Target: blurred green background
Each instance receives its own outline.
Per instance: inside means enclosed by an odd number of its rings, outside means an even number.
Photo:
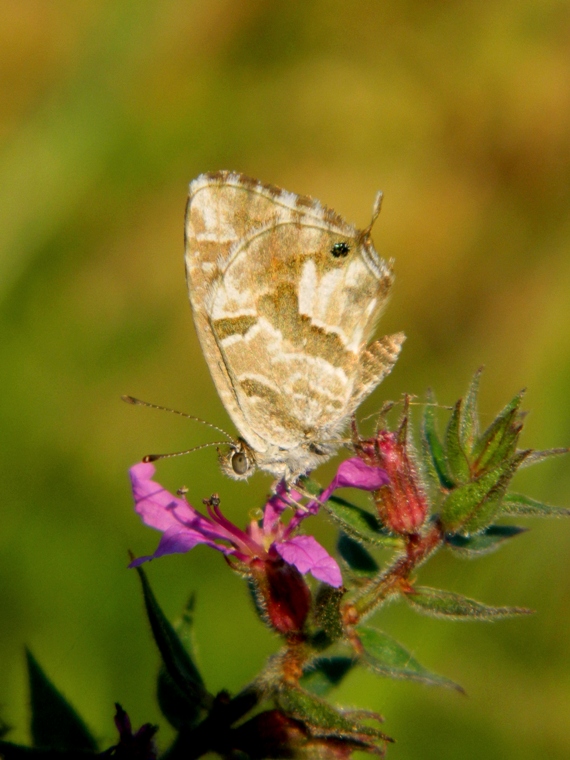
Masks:
[[[381,331],[404,330],[409,338],[394,372],[363,408],[366,414],[405,391],[420,394],[431,384],[441,402],[451,403],[463,392],[475,367],[486,364],[480,404],[486,419],[524,385],[529,416],[523,443],[538,448],[570,444],[570,4],[555,0],[492,0],[486,3],[405,1],[238,0],[2,0],[0,32],[0,208],[1,390],[0,713],[14,728],[12,740],[26,739],[26,684],[22,647],[26,643],[103,742],[113,741],[112,703],[119,700],[135,722],[161,722],[160,743],[170,736],[153,697],[157,657],[143,613],[136,576],[126,569],[128,548],[141,555],[154,549],[159,535],[141,526],[132,509],[126,468],[150,451],[174,451],[209,440],[210,430],[168,415],[122,405],[119,395],[128,393],[230,426],[197,344],[187,299],[182,259],[184,206],[188,181],[205,170],[234,169],[321,200],[361,227],[368,223],[375,190],[385,190],[384,210],[374,232],[378,251],[396,260],[397,282]],[[453,624],[430,620],[394,604],[377,620],[427,666],[462,683],[470,697],[354,672],[337,695],[340,703],[382,711],[398,744],[389,750],[390,759],[570,757],[570,523],[526,520],[531,530],[494,555],[469,564],[442,554],[420,572],[421,579],[492,603],[533,606],[535,617],[494,623]],[[196,634],[201,665],[210,688],[236,690],[257,671],[277,642],[254,617],[243,584],[214,552],[200,549],[150,565],[149,577],[166,612],[175,619],[191,590],[197,590]],[[246,485],[222,479],[211,448],[188,457],[159,463],[160,480],[173,489],[186,484],[193,504],[217,490],[226,514],[241,524],[261,504],[271,479],[259,473]],[[569,462],[561,459],[527,471],[515,485],[537,498],[570,506]],[[318,517],[313,531],[331,547],[334,532]]]

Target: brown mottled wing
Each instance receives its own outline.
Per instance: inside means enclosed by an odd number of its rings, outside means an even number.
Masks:
[[[191,183],[186,226],[186,260],[189,291],[199,338],[220,396],[241,435],[257,452],[264,452],[271,443],[288,450],[304,442],[318,442],[335,436],[355,406],[355,398],[362,400],[376,385],[371,376],[379,362],[365,359],[363,352],[386,298],[392,279],[391,270],[378,257],[368,237],[316,202],[232,173],[222,172],[214,175],[203,175]],[[347,243],[351,252],[338,258],[330,253],[337,242]]]
[[[385,336],[369,345],[363,352],[360,358],[360,371],[357,383],[355,384],[350,406],[350,413],[354,412],[360,404],[378,385],[391,371],[399,355],[405,336],[402,332],[389,336]]]

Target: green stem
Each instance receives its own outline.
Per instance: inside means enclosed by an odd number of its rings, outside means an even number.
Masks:
[[[359,590],[355,596],[344,604],[342,609],[345,625],[351,627],[361,622],[373,613],[375,609],[390,597],[400,593],[409,585],[408,580],[413,571],[442,545],[444,534],[439,521],[433,523],[425,535],[417,534],[409,535],[406,539],[405,553],[396,559],[395,563]]]

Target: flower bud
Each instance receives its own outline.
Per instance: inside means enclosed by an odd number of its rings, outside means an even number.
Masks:
[[[416,533],[422,526],[428,511],[428,502],[420,480],[417,468],[410,454],[405,437],[388,431],[380,431],[375,438],[362,442],[361,449],[367,462],[385,470],[389,477],[389,483],[383,486],[372,494],[382,523],[391,531],[403,535]]]
[[[251,565],[253,579],[257,590],[259,602],[268,622],[278,633],[287,634],[298,632],[302,630],[310,608],[311,598],[309,589],[302,575],[294,566],[286,564],[281,558],[277,557],[266,560],[257,560]]]
[[[245,753],[253,760],[275,760],[279,758],[294,758],[298,760],[350,760],[354,751],[370,753],[383,756],[383,752],[368,735],[355,732],[354,736],[348,736],[340,731],[338,736],[324,729],[317,732],[321,735],[314,736],[312,729],[303,720],[294,718],[277,709],[273,709],[261,713],[240,726],[234,732],[232,738],[232,748]]]
[[[295,750],[303,745],[306,741],[307,732],[302,723],[286,715],[278,710],[274,709],[260,713],[236,729],[233,738],[233,748],[247,753],[248,758],[280,758],[295,757]]]

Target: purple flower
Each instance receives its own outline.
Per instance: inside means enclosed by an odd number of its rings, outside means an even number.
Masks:
[[[173,495],[152,479],[156,468],[151,463],[140,463],[129,469],[136,510],[145,524],[163,532],[159,544],[153,555],[141,557],[133,561],[130,566],[135,567],[149,560],[168,554],[186,552],[198,544],[205,544],[250,566],[257,561],[268,563],[282,560],[303,574],[310,572],[315,578],[334,587],[342,586],[342,578],[338,564],[311,535],[292,535],[303,519],[317,511],[319,504],[327,500],[336,488],[349,486],[374,491],[388,482],[386,473],[381,469],[369,466],[356,457],[342,462],[330,486],[321,494],[320,498],[297,510],[287,526],[282,523],[280,517],[285,508],[301,500],[302,496],[293,490],[286,494],[283,487],[266,503],[261,524],[253,520],[244,532],[224,517],[214,498],[207,505],[208,517],[202,515],[184,499]]]

